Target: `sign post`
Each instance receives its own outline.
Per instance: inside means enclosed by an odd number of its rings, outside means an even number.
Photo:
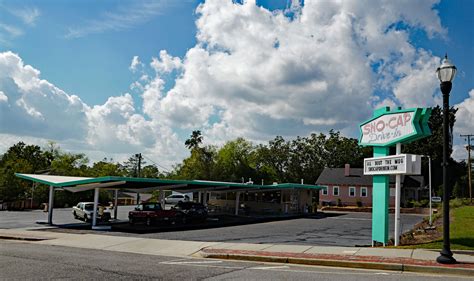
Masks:
[[[395,220],[395,246],[398,246],[400,233],[400,205],[401,183],[401,174],[419,174],[421,171],[421,156],[401,154],[401,144],[406,143],[429,136],[431,132],[428,126],[428,120],[431,113],[431,109],[416,108],[403,110],[399,108],[391,112],[389,107],[384,107],[374,111],[373,118],[363,122],[360,126],[361,135],[358,143],[361,145],[374,147],[374,158],[368,158],[364,159],[364,175],[373,175],[372,246],[376,242],[380,242],[385,246],[389,240],[388,233],[389,223],[388,216],[390,191],[389,186],[389,174],[396,174]],[[396,145],[396,155],[389,156],[390,146]]]

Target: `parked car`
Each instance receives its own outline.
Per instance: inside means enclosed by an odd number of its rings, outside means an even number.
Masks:
[[[165,199],[165,204],[177,204],[180,202],[188,202],[189,200],[189,196],[182,194],[172,194],[174,195],[167,196]]]
[[[181,222],[184,217],[183,213],[173,208],[169,210],[165,210],[160,203],[142,203],[137,206],[134,211],[129,211],[129,223],[134,224],[139,222],[143,222],[147,225],[151,225],[157,222],[167,222],[172,223]]]
[[[183,222],[192,221],[204,221],[207,219],[208,215],[208,211],[207,207],[200,203],[190,202],[179,202],[174,208],[184,214]]]
[[[94,203],[92,202],[80,202],[75,206],[73,207],[72,212],[75,219],[81,219],[87,222],[88,221],[92,221],[93,219],[93,211]],[[97,219],[100,221],[109,221],[111,217],[110,210],[109,210],[103,206],[104,205],[99,204],[97,210]]]

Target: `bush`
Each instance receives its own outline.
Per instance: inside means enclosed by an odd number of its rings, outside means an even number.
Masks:
[[[420,200],[421,207],[425,208],[428,207],[429,207],[429,199],[422,199],[424,200]]]
[[[357,207],[362,207],[362,202],[359,198],[356,202]]]
[[[337,200],[337,205],[338,207],[342,207],[342,201],[339,197]]]
[[[422,207],[422,206],[421,202],[413,200],[412,203],[413,207],[417,208]]]
[[[451,209],[452,208],[458,208],[465,205],[469,205],[470,203],[469,199],[465,198],[454,198],[456,199],[451,199],[449,203]]]

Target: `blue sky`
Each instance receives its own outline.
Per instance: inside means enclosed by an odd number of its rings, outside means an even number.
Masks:
[[[0,146],[0,150],[21,139],[36,141],[54,140],[68,150],[86,152],[94,159],[112,155],[119,159],[136,151],[147,151],[154,156],[167,154],[166,163],[173,164],[188,153],[181,144],[193,129],[201,129],[209,143],[216,144],[241,136],[260,143],[280,134],[288,138],[336,129],[351,137],[357,137],[357,124],[367,118],[375,107],[385,105],[410,107],[439,105],[439,93],[434,71],[445,51],[459,70],[451,96],[451,104],[462,106],[458,133],[474,133],[474,111],[469,93],[474,89],[474,0],[445,1],[381,1],[378,6],[364,7],[363,1],[346,1],[342,4],[326,1],[306,1],[298,5],[283,1],[226,1],[168,0],[146,1],[51,1],[0,1],[0,53],[5,55],[4,68],[20,60],[20,71],[27,71],[27,64],[41,73],[35,76],[50,83],[36,92],[19,84],[14,72],[9,76],[0,74],[0,106],[4,95],[5,104],[0,130],[5,140]],[[84,138],[65,134],[56,128],[78,127]],[[61,124],[54,124],[55,116],[48,120],[48,109],[64,117]],[[60,99],[52,93],[63,90],[64,94]],[[130,69],[134,56],[137,60],[136,69]],[[7,125],[19,118],[17,126]],[[76,96],[81,100],[71,102],[71,96]],[[8,84],[11,78],[19,87]],[[305,40],[316,40],[314,45]],[[334,98],[337,92],[342,100]]]

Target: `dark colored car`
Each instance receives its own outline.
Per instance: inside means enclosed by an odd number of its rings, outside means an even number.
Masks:
[[[173,208],[171,210],[167,210],[163,209],[160,203],[144,203],[137,206],[134,211],[129,211],[129,223],[134,224],[139,222],[143,222],[147,225],[151,225],[158,222],[167,222],[172,223],[179,222],[183,221],[184,217],[183,213]]]
[[[174,209],[179,211],[183,213],[185,217],[184,216],[184,221],[201,221],[201,222],[206,220],[208,215],[208,211],[207,207],[200,203],[190,202],[181,202],[176,205],[175,205]]]

